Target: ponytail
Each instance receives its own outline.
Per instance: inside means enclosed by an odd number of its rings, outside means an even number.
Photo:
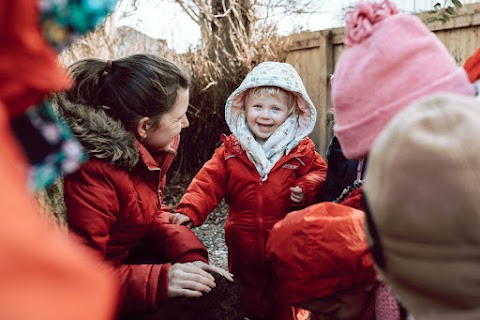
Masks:
[[[72,64],[69,68],[70,73],[75,81],[74,86],[67,92],[66,98],[76,103],[87,105],[93,107],[97,107],[99,102],[97,102],[101,89],[101,81],[105,67],[105,62],[99,59],[84,59]]]
[[[74,86],[67,94],[67,98],[73,102],[86,105],[93,108],[103,109],[107,114],[116,120],[120,120],[127,130],[133,130],[140,119],[146,117],[157,119],[170,110],[176,102],[178,89],[188,90],[189,84],[189,77],[179,67],[169,60],[150,54],[137,54],[125,58],[114,60],[87,59],[81,60],[71,65],[69,69],[75,81]]]

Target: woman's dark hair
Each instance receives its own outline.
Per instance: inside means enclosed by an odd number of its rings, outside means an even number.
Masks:
[[[109,116],[120,121],[127,130],[133,130],[140,119],[144,117],[150,117],[155,125],[161,116],[172,108],[176,101],[178,89],[189,89],[189,78],[187,74],[172,62],[164,58],[149,54],[137,54],[116,60],[84,59],[70,65],[69,70],[75,82],[72,88],[67,94],[67,98],[73,102],[87,105],[96,108],[103,109]]]

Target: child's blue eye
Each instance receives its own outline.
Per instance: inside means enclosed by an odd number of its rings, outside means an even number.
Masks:
[[[255,105],[252,107],[257,108],[261,108],[261,106],[259,105]]]

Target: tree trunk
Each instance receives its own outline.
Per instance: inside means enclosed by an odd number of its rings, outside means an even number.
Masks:
[[[210,26],[211,34],[207,36],[205,44],[208,46],[209,50],[208,52],[210,59],[215,60],[221,63],[225,61],[229,55],[235,54],[238,49],[241,42],[247,42],[251,41],[252,33],[255,21],[252,9],[252,0],[211,0],[211,6],[212,10],[211,15]]]

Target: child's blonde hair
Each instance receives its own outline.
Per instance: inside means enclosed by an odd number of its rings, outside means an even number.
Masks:
[[[286,98],[287,102],[287,106],[289,109],[289,116],[295,108],[297,99],[295,95],[291,92],[282,88],[274,86],[261,86],[259,87],[255,87],[247,90],[245,98],[251,97],[250,96],[256,99],[260,99],[266,96],[270,96],[275,97],[282,96]]]

